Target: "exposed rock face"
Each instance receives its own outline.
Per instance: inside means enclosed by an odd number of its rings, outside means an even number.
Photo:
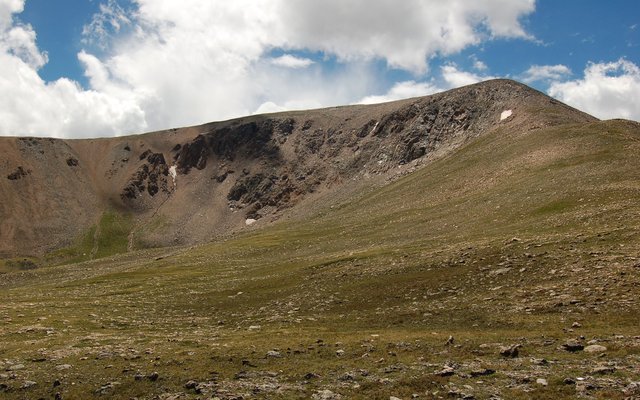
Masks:
[[[478,85],[438,95],[401,102],[394,107],[383,107],[377,112],[354,112],[348,109],[338,109],[328,116],[329,111],[308,113],[311,118],[306,115],[260,116],[204,126],[202,132],[187,142],[174,144],[171,152],[179,174],[186,175],[198,171],[216,170],[218,165],[224,165],[224,170],[216,171],[211,178],[219,185],[230,180],[223,194],[232,209],[244,209],[245,218],[257,219],[293,206],[309,194],[365,174],[381,174],[426,156],[443,145],[459,144],[500,124],[501,113],[507,108],[517,114],[517,107],[535,94],[540,95],[519,84],[503,81],[497,85],[488,84]],[[144,190],[144,172],[127,187],[126,196],[132,199]],[[252,173],[238,174],[232,173],[257,163],[257,168],[251,168]]]
[[[163,154],[146,151],[142,159],[147,161],[143,163],[132,177],[121,193],[122,200],[132,200],[136,198],[146,191],[148,195],[154,197],[160,190],[169,194],[167,178],[169,174],[169,168],[167,165]]]
[[[174,147],[176,153],[174,157],[180,174],[187,174],[193,168],[200,170],[205,169],[209,156],[215,156],[221,160],[232,161],[237,157],[276,159],[280,153],[278,147],[272,140],[275,131],[278,135],[285,135],[291,133],[293,126],[293,119],[278,120],[266,119],[261,121],[235,124],[218,128],[204,134],[199,135],[191,141]]]

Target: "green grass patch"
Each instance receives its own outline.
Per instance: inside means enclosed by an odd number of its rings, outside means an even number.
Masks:
[[[75,240],[75,244],[71,246],[55,250],[46,254],[43,258],[44,264],[51,265],[72,264],[105,257],[127,252],[128,243],[128,237],[133,225],[132,217],[126,214],[118,213],[114,211],[108,211],[103,213],[97,225],[92,226]]]

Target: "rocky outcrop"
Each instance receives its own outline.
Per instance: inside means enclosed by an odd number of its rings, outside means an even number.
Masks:
[[[199,170],[205,169],[209,157],[214,156],[223,161],[233,161],[240,156],[247,158],[258,158],[276,160],[279,156],[279,149],[277,144],[274,140],[274,135],[285,136],[292,132],[294,125],[294,120],[290,118],[280,120],[268,119],[234,124],[217,128],[207,133],[198,135],[191,141],[174,147],[175,154],[174,158],[179,173],[188,174],[192,168]]]
[[[169,193],[167,176],[169,175],[169,168],[162,153],[154,153],[150,151],[146,151],[142,155],[141,159],[145,161],[131,178],[121,193],[122,200],[134,200],[146,192],[149,196],[153,197],[160,191]]]
[[[31,173],[31,170],[25,170],[22,166],[18,166],[15,171],[7,175],[7,179],[15,181],[27,176]]]

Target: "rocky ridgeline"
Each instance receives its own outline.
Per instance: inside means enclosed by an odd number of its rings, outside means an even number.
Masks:
[[[133,175],[121,193],[121,197],[134,207],[160,192],[169,193],[167,158],[176,168],[178,175],[209,173],[214,185],[231,179],[232,185],[225,185],[226,193],[222,193],[231,209],[244,209],[246,218],[257,219],[293,206],[307,195],[322,189],[334,187],[358,177],[383,174],[393,169],[424,158],[443,146],[455,147],[501,124],[508,124],[518,117],[525,104],[544,102],[566,108],[576,119],[588,117],[524,86],[510,81],[496,81],[405,102],[379,112],[372,108],[338,108],[302,113],[287,113],[270,116],[257,116],[203,126],[202,132],[189,141],[175,144],[169,154],[145,152],[140,157],[144,162]],[[511,112],[504,121],[499,116],[507,109]],[[538,119],[536,125],[544,125],[545,121]]]
[[[521,84],[506,80],[494,80],[430,96],[377,105],[362,105],[255,116],[135,136],[105,139],[63,140],[44,138],[6,138],[0,141],[0,148],[5,156],[0,162],[2,202],[11,213],[0,214],[6,228],[0,232],[0,254],[8,255],[37,253],[69,245],[95,223],[106,209],[132,213],[137,221],[148,221],[158,213],[167,218],[162,230],[148,238],[154,246],[199,242],[241,227],[249,220],[273,219],[310,198],[343,198],[363,184],[371,186],[370,177],[390,178],[412,172],[435,154],[444,155],[470,140],[498,127],[504,127],[506,132],[517,134],[554,124],[588,122],[594,119]],[[205,215],[209,222],[204,228],[198,219]],[[299,206],[300,214],[309,211],[303,206]]]

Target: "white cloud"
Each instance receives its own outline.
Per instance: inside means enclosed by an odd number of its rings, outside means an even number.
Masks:
[[[479,71],[484,71],[488,69],[488,67],[484,62],[479,60],[475,60],[473,66],[473,68]]]
[[[314,61],[308,58],[300,58],[289,54],[285,54],[279,57],[271,59],[271,64],[287,68],[305,68],[315,63]]]
[[[13,14],[22,12],[24,8],[24,0],[0,0],[0,30],[3,32],[11,26],[12,22]]]
[[[456,64],[448,64],[440,67],[440,75],[439,79],[440,83],[436,84],[433,80],[429,82],[418,82],[411,80],[396,83],[388,92],[382,95],[373,95],[362,98],[358,103],[365,104],[378,103],[408,98],[429,95],[451,89],[472,84],[491,79],[497,78],[489,75],[479,75],[471,72],[460,70]]]
[[[410,81],[397,82],[385,95],[377,95],[367,96],[358,101],[359,104],[368,104],[379,103],[396,100],[408,98],[428,95],[442,91],[442,89],[429,82],[417,82],[412,80]]]
[[[105,1],[100,7],[101,11],[85,29],[85,39],[102,45],[104,54],[97,55],[85,50],[77,54],[90,83],[88,90],[67,79],[44,83],[37,72],[47,61],[47,55],[37,49],[33,28],[17,24],[12,16],[22,11],[25,0],[0,0],[0,85],[3,95],[0,104],[4,117],[0,119],[0,135],[22,134],[76,137],[121,134],[188,125],[249,114],[253,111],[325,106],[348,103],[364,98],[381,87],[371,60],[384,60],[387,65],[420,75],[428,71],[428,60],[438,54],[446,55],[497,37],[529,38],[518,20],[535,9],[535,0],[452,0],[445,2],[438,0],[386,0],[318,1],[252,0],[219,1],[183,0],[134,0],[134,10],[123,9],[116,0]],[[384,96],[393,97],[426,94],[433,90],[430,83],[404,83],[395,86]],[[298,51],[319,52],[336,61],[330,69],[322,63],[293,56]],[[447,85],[455,85],[484,77],[451,69],[447,74]],[[273,60],[267,55],[274,49],[291,53]]]
[[[98,82],[104,87],[111,86],[108,75],[99,69],[100,61],[82,53],[78,56],[87,67],[87,73],[96,87],[92,90],[84,90],[75,82],[64,78],[51,82],[43,82],[37,71],[47,63],[47,54],[40,51],[36,44],[36,34],[31,26],[18,23],[12,19],[12,14],[23,11],[24,1],[0,0],[0,94],[0,135],[72,136],[77,137],[120,134],[125,129],[139,132],[147,129],[144,112],[129,90],[124,91],[126,95],[113,96],[109,91],[101,91]]]
[[[16,57],[34,69],[40,69],[47,61],[47,54],[39,51],[36,45],[36,33],[30,25],[17,23],[13,22],[13,14],[22,12],[24,7],[24,0],[0,0],[0,51],[1,53]]]
[[[602,119],[613,118],[622,118],[640,120],[640,67],[624,58],[615,62],[603,63],[590,63],[584,71],[584,78],[565,82],[553,82],[548,91],[551,96]]]
[[[287,109],[286,107],[278,105],[276,103],[269,101],[263,103],[255,110],[254,114],[276,113],[277,112],[286,111]]]
[[[449,54],[457,52],[470,45],[477,44],[486,38],[479,27],[484,27],[492,37],[528,37],[517,19],[535,10],[535,0],[481,0],[475,1],[455,0],[443,1],[406,0],[399,2],[395,0],[352,0],[347,4],[342,0],[326,0],[321,2],[307,0],[290,2],[281,8],[283,25],[281,29],[288,44],[294,47],[304,47],[337,55],[339,59],[344,60],[380,58],[385,59],[390,66],[420,73],[427,71],[427,59],[436,53]]]
[[[441,71],[443,79],[447,84],[447,88],[454,88],[468,85],[491,79],[495,79],[497,77],[485,75],[480,75],[465,71],[460,70],[455,64],[449,64],[441,67]]]
[[[567,76],[572,74],[571,70],[567,66],[560,64],[556,65],[533,65],[524,73],[523,77],[523,81],[529,83],[539,81],[561,80]]]
[[[96,43],[104,49],[108,46],[111,35],[119,33],[123,26],[130,26],[132,22],[128,15],[126,10],[115,0],[108,0],[107,4],[101,3],[99,7],[100,12],[93,15],[91,22],[83,27],[83,43]]]

